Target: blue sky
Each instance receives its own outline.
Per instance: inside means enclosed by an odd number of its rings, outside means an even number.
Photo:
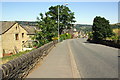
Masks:
[[[118,21],[118,2],[67,2],[70,5],[66,5],[72,10],[70,11],[75,12],[76,21],[78,21],[75,23],[86,24],[92,24],[93,22],[94,17],[96,16],[100,16],[104,17],[110,21],[110,23],[117,23]],[[43,13],[47,12],[49,7],[52,6],[54,6],[60,4],[65,4],[66,2],[2,2],[2,14],[0,12],[0,15],[2,15],[2,18],[0,18],[4,21],[32,21],[36,21],[36,17],[39,16],[39,13]]]

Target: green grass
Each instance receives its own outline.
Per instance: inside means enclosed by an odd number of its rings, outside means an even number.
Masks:
[[[1,57],[0,59],[2,59],[2,62],[0,64],[4,64],[5,63],[18,57],[22,55],[31,51],[32,50],[25,50],[27,51],[20,52],[16,54],[10,56],[6,56],[2,58]]]
[[[113,32],[116,34],[113,36],[105,39],[108,40],[116,40],[120,39],[120,33],[119,35],[120,29],[116,28],[115,29],[114,27]]]

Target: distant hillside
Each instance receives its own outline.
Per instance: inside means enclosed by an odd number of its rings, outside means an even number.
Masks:
[[[33,21],[15,21],[22,25],[35,26],[37,25],[37,22]]]
[[[82,27],[92,27],[92,25],[82,24],[76,24],[73,26],[77,28]]]
[[[91,32],[92,30],[92,25],[82,24],[74,24],[74,26],[77,30],[81,30],[85,32]],[[120,28],[120,23],[115,23],[117,24],[111,24],[109,25],[113,28],[111,29],[115,29]]]
[[[77,30],[81,30],[85,32],[91,32],[92,30],[92,25],[82,24],[75,24],[74,26]]]
[[[117,24],[109,24],[112,25],[120,25],[120,23],[115,23]]]
[[[120,28],[120,23],[115,23],[117,24],[110,24],[113,29],[118,28]]]

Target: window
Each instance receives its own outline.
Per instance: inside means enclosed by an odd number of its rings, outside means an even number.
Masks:
[[[22,39],[24,37],[24,33],[22,33]]]
[[[18,34],[15,34],[15,40],[19,40]]]
[[[21,42],[24,44],[24,41]]]
[[[17,31],[17,27],[16,25],[16,29]]]

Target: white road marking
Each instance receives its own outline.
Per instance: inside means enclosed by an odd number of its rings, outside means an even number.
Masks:
[[[85,45],[85,43],[81,43],[84,45]]]

